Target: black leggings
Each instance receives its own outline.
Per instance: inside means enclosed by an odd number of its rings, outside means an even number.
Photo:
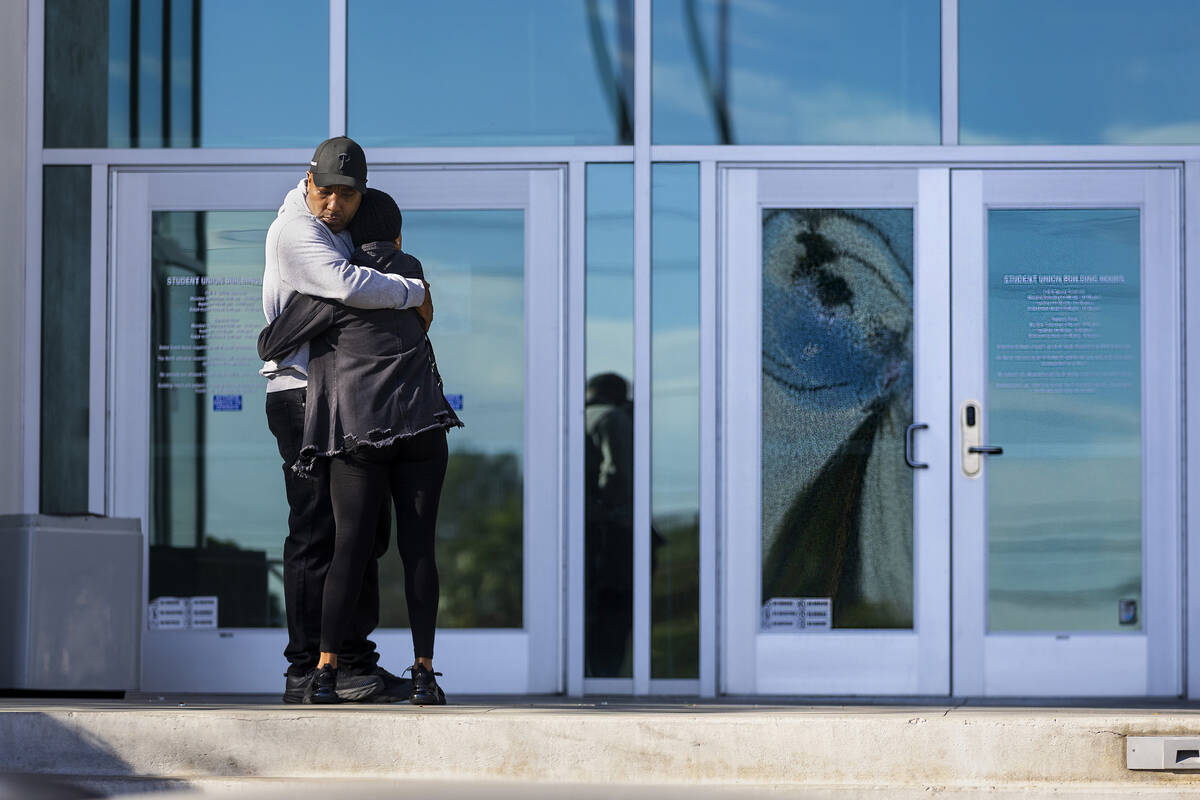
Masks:
[[[437,511],[448,458],[445,430],[438,428],[378,449],[364,448],[351,455],[330,459],[330,493],[336,525],[334,552],[324,586],[321,629],[321,651],[339,653],[351,630],[350,615],[356,605],[365,572],[372,555],[379,515],[389,492],[396,510],[397,543],[404,567],[406,596],[416,658],[432,658],[439,594],[439,585],[434,546]]]

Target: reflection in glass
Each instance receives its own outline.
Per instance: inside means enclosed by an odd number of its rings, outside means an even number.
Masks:
[[[651,352],[651,678],[699,678],[699,541],[700,427],[699,242],[699,170],[696,164],[654,164],[652,173]]]
[[[1003,4],[986,0],[959,0],[959,87],[960,141],[965,144],[1192,144],[1200,142],[1200,54],[1195,45],[1200,36],[1200,6],[1192,0],[1157,0],[1152,3],[1131,3],[1124,0],[1006,0]]]
[[[43,198],[42,283],[40,505],[41,513],[85,513],[88,509],[89,435],[89,379],[91,259],[91,168],[86,166],[48,166],[44,168]]]
[[[586,373],[588,377],[585,393],[585,677],[595,678],[632,678],[631,637],[633,617],[633,453],[632,380],[634,365],[634,196],[632,164],[594,164],[587,167],[586,248]]]
[[[257,0],[251,4],[227,0],[100,0],[90,3],[50,0],[46,4],[45,147],[312,147],[328,134],[328,44],[321,44],[316,58],[304,54],[316,31],[328,29],[327,0]]]
[[[655,0],[653,7],[653,141],[662,144],[938,144],[940,140],[940,0],[757,0],[751,4],[724,0]]]
[[[264,383],[257,370],[256,337],[263,324],[261,293],[265,234],[275,212],[155,212],[152,217],[151,330],[151,444],[150,597],[217,596],[219,627],[274,627],[283,625],[281,561],[288,513],[276,444],[268,429],[263,402]]]
[[[830,628],[829,614],[812,613],[828,599],[834,628],[911,628],[913,623],[913,476],[904,459],[904,434],[913,414],[913,213],[911,209],[768,209],[763,212],[762,350],[762,572],[763,629],[786,631]]]
[[[1004,455],[986,460],[983,473],[988,484],[989,627],[993,631],[1139,631],[1142,595],[1140,222],[1138,209],[1036,210],[990,210],[988,214],[988,405],[985,409],[987,442],[1004,447]]]
[[[436,537],[441,590],[439,628],[523,628],[524,412],[525,407],[524,212],[519,210],[439,211],[405,210],[403,247],[421,260],[435,300],[436,318],[429,332],[447,396],[466,426],[448,434],[450,456],[440,504]],[[381,627],[408,627],[401,560],[393,548],[380,562]]]
[[[633,143],[633,0],[542,0],[519,3],[498,3],[493,0],[458,0],[452,3],[433,3],[410,0],[348,0],[348,133],[365,146],[455,145],[596,145]]]

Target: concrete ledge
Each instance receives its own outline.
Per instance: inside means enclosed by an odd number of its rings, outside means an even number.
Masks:
[[[688,783],[809,786],[980,787],[1084,786],[1200,789],[1200,774],[1129,771],[1124,763],[1126,735],[1200,735],[1200,714],[1187,710],[1130,710],[920,707],[805,707],[672,703],[603,705],[554,699],[543,703],[480,703],[428,709],[406,706],[283,706],[279,705],[90,703],[70,706],[8,703],[0,707],[0,771],[79,776],[137,776],[179,780],[225,778],[364,778],[458,780],[522,779],[549,782],[653,784]]]

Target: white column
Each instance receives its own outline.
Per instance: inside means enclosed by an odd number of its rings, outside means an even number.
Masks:
[[[634,246],[635,299],[634,310],[635,375],[634,388],[634,521],[633,662],[634,694],[643,695],[649,692],[650,668],[651,575],[650,564],[651,464],[650,441],[651,365],[651,165],[650,158],[651,0],[637,0],[635,7],[635,33]]]
[[[347,129],[347,0],[330,0],[329,16],[329,137],[346,135]]]
[[[941,129],[942,133],[941,144],[946,145],[958,145],[959,114],[958,109],[958,0],[941,0]]]
[[[1188,699],[1200,699],[1200,579],[1200,513],[1190,513],[1191,499],[1200,499],[1200,458],[1200,432],[1194,423],[1186,426],[1185,462],[1191,466],[1186,472],[1184,503],[1185,528],[1184,533],[1185,558],[1182,590],[1186,622],[1183,653],[1185,693]],[[1185,261],[1183,266],[1184,282],[1184,337],[1186,358],[1185,369],[1185,420],[1200,420],[1200,344],[1200,313],[1200,280],[1194,277],[1200,274],[1200,159],[1185,162],[1183,219]]]
[[[7,258],[5,291],[0,296],[0,361],[10,379],[0,383],[0,451],[17,455],[3,460],[0,470],[0,513],[32,513],[38,510],[40,430],[40,340],[42,171],[41,150],[43,123],[43,45],[44,7],[40,1],[0,3],[0,71],[11,79],[0,82],[0,103],[8,112],[0,116],[0,140],[8,145],[0,150],[0,161],[9,189],[0,200],[0,246]]]
[[[580,696],[584,693],[585,565],[585,502],[584,470],[586,350],[586,162],[571,161],[568,172],[567,239],[567,392],[567,522],[565,600],[566,685],[568,696]]]

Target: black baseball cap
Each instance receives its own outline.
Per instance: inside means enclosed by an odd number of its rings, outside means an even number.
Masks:
[[[358,144],[348,137],[335,137],[326,140],[317,147],[310,164],[310,172],[317,186],[343,185],[349,186],[361,192],[366,192],[367,164],[364,152]]]

